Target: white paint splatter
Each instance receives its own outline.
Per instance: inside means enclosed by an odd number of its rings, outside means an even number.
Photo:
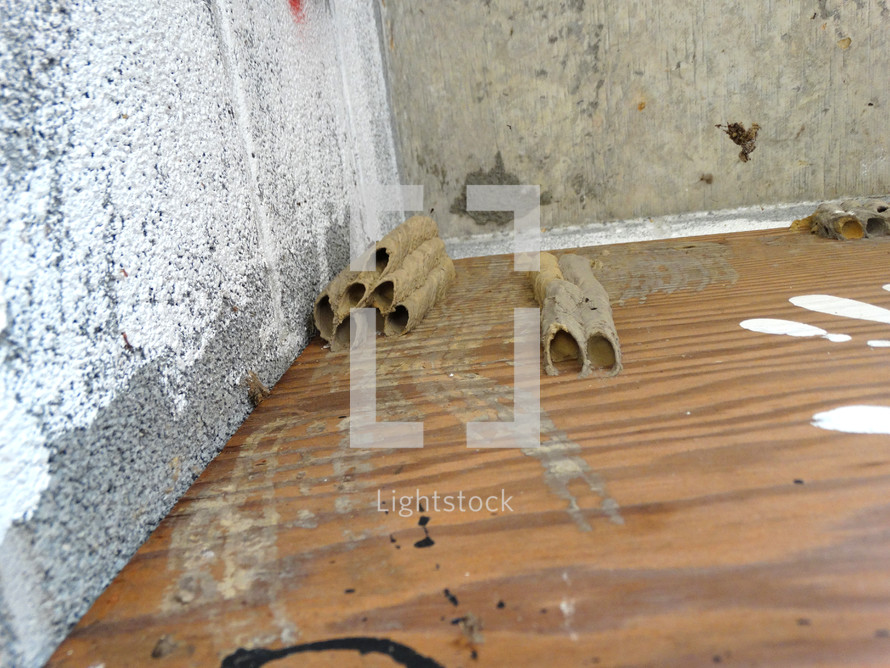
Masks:
[[[882,289],[889,291],[890,291],[890,283],[889,283],[882,286]]]
[[[811,425],[824,429],[849,433],[866,434],[890,434],[890,406],[849,405],[814,414]]]
[[[833,342],[845,342],[851,339],[850,335],[829,333],[818,327],[795,321],[781,319],[763,318],[756,318],[742,321],[739,326],[754,332],[799,337],[806,337],[819,336]]]
[[[575,599],[563,598],[559,606],[564,618],[564,627],[569,632],[569,636],[572,641],[578,641],[578,635],[572,627],[572,618],[575,613]]]
[[[876,339],[867,341],[867,345],[871,347],[878,348],[883,348],[890,347],[890,340],[882,340]]]
[[[861,301],[827,295],[803,295],[788,299],[792,304],[812,311],[850,318],[873,321],[890,325],[890,310]]]

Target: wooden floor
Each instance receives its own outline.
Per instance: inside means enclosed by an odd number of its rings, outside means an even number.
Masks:
[[[890,406],[890,348],[869,347],[867,340],[890,339],[890,325],[810,312],[788,302],[792,296],[821,292],[890,308],[890,239],[838,243],[784,230],[621,245],[578,251],[604,262],[601,279],[611,294],[625,369],[617,378],[541,377],[541,448],[476,450],[466,448],[466,422],[512,419],[513,307],[536,306],[525,278],[512,271],[512,256],[458,261],[458,282],[418,328],[404,339],[378,339],[378,420],[424,421],[423,449],[362,450],[349,448],[349,370],[347,353],[331,354],[315,339],[58,649],[49,666],[262,666],[467,666],[890,666],[890,436],[841,433],[811,425],[814,414],[851,403]],[[757,333],[739,327],[742,319],[785,318],[853,336],[848,343]],[[399,513],[392,500],[420,493],[424,512]],[[464,512],[447,510],[443,496],[463,494]],[[490,504],[476,513],[466,507],[470,496]]]

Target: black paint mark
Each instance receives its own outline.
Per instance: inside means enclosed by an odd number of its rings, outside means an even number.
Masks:
[[[808,618],[797,618],[796,622],[798,626],[810,626],[811,622]]]
[[[384,638],[366,637],[347,637],[298,645],[277,650],[270,650],[263,648],[248,650],[240,648],[223,660],[220,668],[259,668],[270,662],[298,653],[340,650],[357,651],[362,655],[375,653],[389,656],[396,664],[411,668],[444,668],[444,666],[431,658],[422,655],[406,645]]]
[[[801,479],[794,479],[794,484],[799,485],[803,485],[804,483],[805,482]]]
[[[430,519],[428,516],[422,515],[421,515],[418,521],[418,525],[422,527],[424,527],[429,523]]]
[[[451,604],[458,607],[459,603],[458,598],[454,594],[453,595],[447,587],[443,591],[444,596],[448,599]]]
[[[345,595],[346,594],[351,594],[355,593],[356,590],[353,588],[348,588],[344,590]]]
[[[506,606],[505,605],[504,601],[500,600],[499,600],[496,606],[498,609],[502,609]]]
[[[471,652],[471,659],[473,660],[477,660],[478,658],[478,652],[476,649],[472,649]]]
[[[435,543],[431,537],[427,536],[425,538],[414,543],[414,548],[424,548],[433,546]]]

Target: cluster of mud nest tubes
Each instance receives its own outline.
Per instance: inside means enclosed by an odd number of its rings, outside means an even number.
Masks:
[[[886,200],[872,198],[868,199],[851,199],[838,202],[826,202],[820,205],[812,215],[794,222],[791,229],[808,231],[823,237],[844,240],[852,240],[890,235],[890,205]]]
[[[438,233],[436,223],[426,216],[413,216],[385,236],[363,255],[363,266],[374,267],[363,272],[346,268],[330,282],[317,298],[314,310],[315,323],[322,337],[329,342],[331,351],[349,350],[352,308],[375,308],[377,331],[389,336],[403,335],[414,328],[443,296],[455,277],[455,268]],[[548,253],[540,253],[540,271],[529,273],[535,296],[541,308],[541,338],[544,355],[544,370],[551,375],[558,375],[557,364],[576,361],[581,378],[588,375],[595,369],[609,376],[618,374],[622,368],[620,346],[614,324],[608,294],[594,276],[590,261],[578,255],[565,254],[558,258]]]
[[[347,350],[350,345],[350,310],[354,308],[376,308],[377,330],[388,336],[405,334],[415,327],[432,307],[444,294],[455,277],[454,266],[438,233],[437,224],[426,216],[414,216],[405,221],[368,250],[362,266],[374,266],[365,272],[345,269],[333,279],[317,298],[314,310],[315,323],[322,337],[329,342],[332,351]]]

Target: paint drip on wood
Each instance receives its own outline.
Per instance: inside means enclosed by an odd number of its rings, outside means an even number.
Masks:
[[[890,434],[890,407],[886,406],[862,405],[849,405],[814,414],[811,424],[822,429],[858,434]]]
[[[861,301],[822,294],[813,294],[793,297],[788,300],[793,304],[811,311],[854,319],[871,321],[890,325],[890,310]]]
[[[852,339],[849,335],[843,334],[829,333],[825,330],[818,327],[795,321],[781,319],[763,318],[755,318],[742,321],[740,326],[750,331],[761,333],[797,337],[811,337],[818,336],[833,342],[845,342]]]

